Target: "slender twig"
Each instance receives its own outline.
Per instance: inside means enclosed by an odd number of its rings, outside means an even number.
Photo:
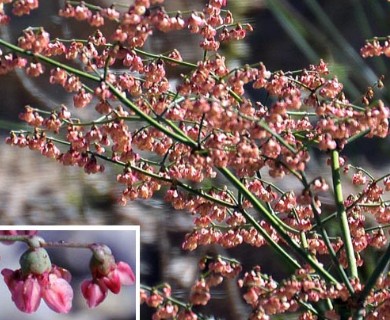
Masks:
[[[308,190],[311,201],[311,206],[314,216],[316,223],[316,228],[318,229],[327,248],[333,265],[335,267],[347,289],[351,295],[355,292],[347,276],[338,259],[330,241],[330,239],[324,226],[323,227],[323,222],[320,218],[320,214],[316,204],[314,200],[314,195],[307,181],[306,176],[303,172],[301,172],[302,176],[302,181],[304,188]]]
[[[168,57],[161,54],[156,54],[150,53],[140,49],[136,48],[134,48],[134,51],[139,54],[156,59],[160,59],[183,66],[192,68],[196,68],[198,66],[195,64],[183,61],[178,60],[173,58]]]
[[[331,150],[331,157],[332,179],[333,183],[335,200],[337,209],[337,215],[340,223],[342,234],[344,244],[348,261],[348,266],[349,276],[353,278],[357,278],[358,276],[357,266],[356,262],[356,258],[354,254],[354,250],[350,231],[348,221],[346,210],[344,204],[341,181],[340,172],[339,152],[336,150]]]

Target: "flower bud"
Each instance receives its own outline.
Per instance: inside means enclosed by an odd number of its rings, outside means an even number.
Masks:
[[[90,264],[90,268],[91,272],[94,277],[99,276],[104,276],[108,274],[116,265],[114,256],[112,255],[111,251],[107,246],[103,245],[96,247],[95,249],[94,247],[92,258],[91,256]]]
[[[29,249],[21,256],[19,261],[23,275],[34,274],[42,274],[51,270],[52,265],[51,264],[50,258],[46,250],[42,248],[36,248],[34,249]]]

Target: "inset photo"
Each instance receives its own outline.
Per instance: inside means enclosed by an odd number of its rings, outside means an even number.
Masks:
[[[70,319],[87,320],[104,320],[115,319],[132,320],[139,319],[139,238],[139,226],[0,226],[0,295],[2,319],[24,320],[47,319],[66,320]]]

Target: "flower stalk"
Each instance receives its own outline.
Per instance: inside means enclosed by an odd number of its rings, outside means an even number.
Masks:
[[[346,255],[348,260],[348,269],[349,277],[354,278],[358,278],[358,273],[355,254],[354,253],[354,248],[353,248],[351,235],[348,223],[348,219],[346,211],[344,204],[342,187],[340,173],[340,165],[339,152],[336,150],[331,150],[331,161],[332,177],[335,199],[337,210],[337,214],[341,229],[344,246],[346,251]]]

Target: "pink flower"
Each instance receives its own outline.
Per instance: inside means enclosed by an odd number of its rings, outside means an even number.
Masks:
[[[44,286],[42,286],[42,297],[46,303],[50,308],[56,312],[61,313],[68,313],[72,306],[73,292],[72,288],[67,281],[63,278],[59,277],[56,274],[52,273],[47,276],[46,282]]]
[[[53,265],[50,271],[47,271],[41,274],[36,274],[30,273],[26,275],[23,274],[21,269],[16,270],[4,269],[1,272],[8,287],[12,295],[12,299],[19,310],[28,313],[33,313],[39,308],[41,297],[53,311],[60,313],[68,313],[72,307],[73,291],[68,281],[70,280],[70,273],[66,270]]]
[[[14,271],[7,269],[3,269],[1,273],[4,277],[5,282],[10,290],[12,295],[12,299],[16,305],[18,309],[24,312],[29,313],[35,312],[38,308],[40,304],[41,293],[41,289],[37,279],[31,275],[28,276],[23,280],[21,276],[21,269]]]
[[[81,290],[84,297],[87,301],[87,303],[90,308],[95,307],[103,301],[107,295],[108,289],[115,294],[119,293],[122,285],[132,285],[135,281],[135,276],[130,266],[124,262],[120,262],[116,263],[111,251],[108,247],[99,245],[98,247],[94,249],[94,254],[91,259],[90,266],[92,276],[92,280],[84,280],[81,286]]]
[[[116,294],[120,292],[121,285],[130,285],[134,283],[135,279],[133,272],[131,268],[127,263],[123,262],[120,262],[105,276],[100,277],[109,290]]]
[[[87,301],[88,306],[91,308],[95,307],[101,303],[105,298],[107,295],[108,290],[104,283],[99,283],[99,281],[89,280],[85,280],[81,285],[81,290],[83,295]]]

